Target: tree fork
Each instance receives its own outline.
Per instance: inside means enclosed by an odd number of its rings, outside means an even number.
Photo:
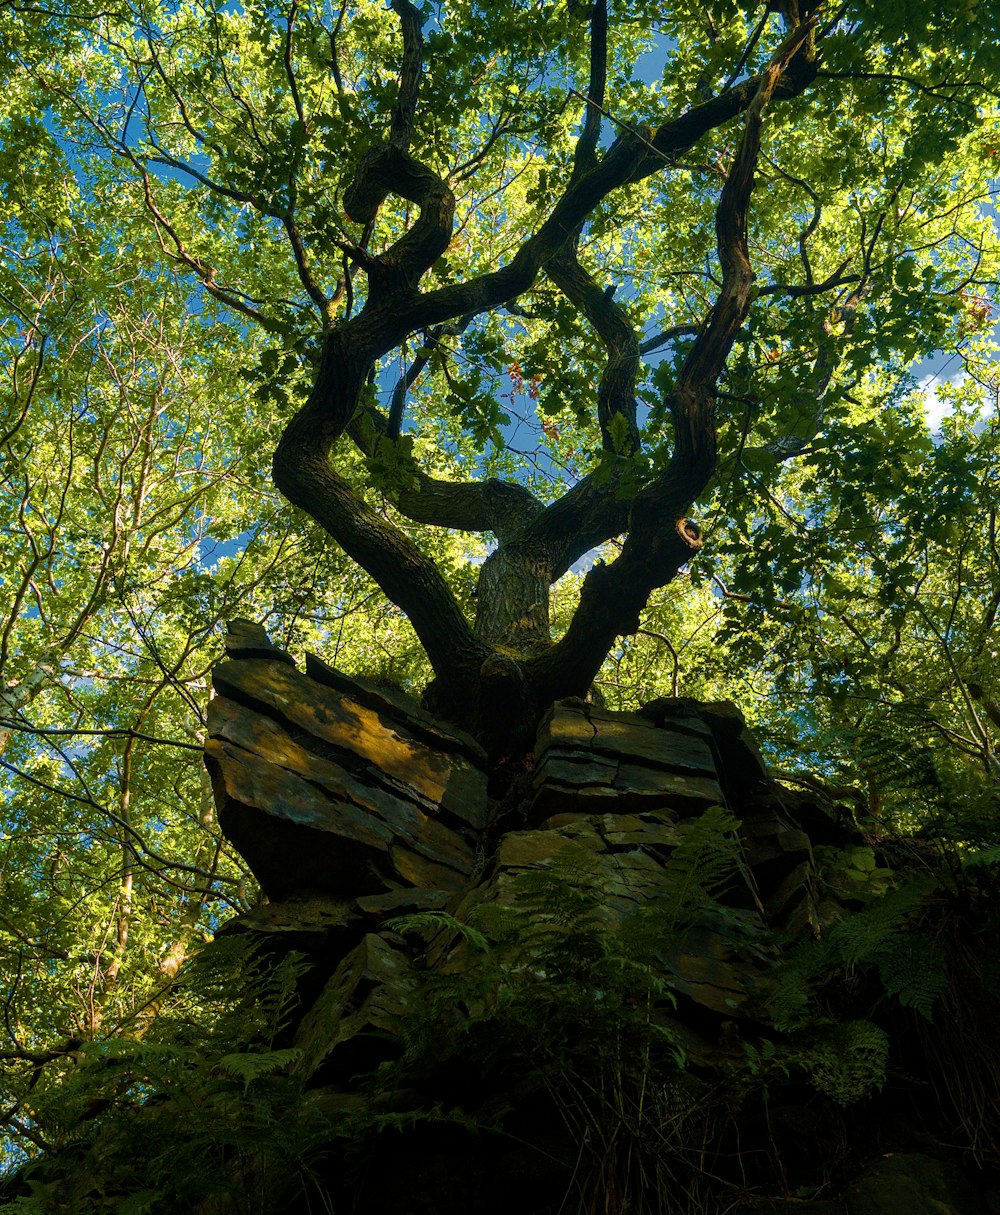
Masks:
[[[634,631],[651,590],[666,584],[692,554],[688,536],[675,526],[714,474],[716,457],[712,411],[714,387],[747,313],[752,275],[746,241],[746,219],[760,139],[761,116],[791,64],[799,64],[785,94],[801,92],[814,73],[810,57],[799,54],[812,35],[815,17],[794,28],[760,76],[694,108],[645,139],[628,132],[599,161],[583,153],[569,184],[545,221],[504,267],[463,284],[420,294],[418,280],[449,243],[455,202],[445,183],[407,152],[419,77],[412,6],[403,0],[394,7],[404,20],[405,63],[390,141],[365,156],[345,194],[349,215],[369,224],[390,190],[418,204],[418,221],[381,255],[363,255],[371,293],[358,317],[327,335],[319,376],[308,401],[283,434],[273,461],[276,487],[320,523],[408,615],[438,677],[433,698],[450,717],[467,714],[471,705],[480,730],[495,735],[501,721],[510,736],[525,737],[550,700],[586,690],[618,635]],[[597,298],[597,286],[576,260],[573,235],[594,207],[613,190],[661,168],[669,152],[689,146],[707,131],[743,110],[748,115],[736,160],[720,198],[716,220],[723,281],[718,297],[681,370],[671,401],[676,445],[666,471],[627,505],[616,500],[616,486],[587,477],[549,508],[531,511],[521,527],[516,521],[483,567],[475,629],[469,625],[437,567],[400,531],[364,504],[330,468],[330,454],[346,428],[355,430],[365,380],[377,360],[416,330],[490,309],[523,293],[547,263],[554,278],[596,327],[609,352],[597,411],[608,447],[611,419],[621,413],[635,442],[633,389],[639,353],[635,336],[613,301]],[[584,551],[628,528],[620,558],[590,572],[569,630],[556,646],[548,645],[548,588]],[[459,502],[459,494],[419,482],[427,497],[410,495],[410,504],[440,518]],[[388,434],[388,420],[370,408],[378,432]],[[590,107],[587,131],[592,136],[594,109]],[[477,510],[492,500],[481,493]]]

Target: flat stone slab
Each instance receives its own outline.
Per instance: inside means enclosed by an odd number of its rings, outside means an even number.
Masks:
[[[659,727],[637,714],[599,710],[578,699],[557,702],[543,720],[537,736],[536,757],[540,763],[550,750],[587,751],[614,761],[633,760],[653,768],[692,774],[715,774],[715,763],[710,744],[710,732],[700,723],[685,723],[685,728],[670,729]]]
[[[487,758],[484,748],[470,735],[442,721],[421,709],[415,701],[404,693],[376,685],[362,678],[349,676],[311,654],[306,654],[305,663],[306,674],[314,680],[339,692],[402,725],[409,734],[424,740],[432,747],[463,754],[479,767],[485,767]]]
[[[701,1006],[724,1016],[732,1016],[749,995],[759,974],[751,960],[739,957],[728,940],[711,926],[700,924],[692,927],[684,935],[682,946],[672,951],[665,959],[671,987]]]
[[[659,850],[672,850],[683,838],[683,828],[677,826],[671,813],[653,813],[647,814],[615,814],[560,813],[542,822],[539,829],[543,831],[559,830],[564,837],[571,837],[583,831],[596,833],[609,851],[630,850],[636,848]]]
[[[664,728],[637,714],[610,712],[575,699],[556,702],[539,727],[536,751],[532,815],[549,819],[556,814],[601,812],[605,807],[622,813],[672,809],[679,815],[696,812],[723,801],[723,792],[717,776],[710,729],[691,716],[676,728]]]
[[[408,885],[463,889],[473,868],[474,853],[460,837],[413,807],[408,808],[407,820],[392,823],[363,807],[333,795],[295,773],[217,738],[207,741],[205,755],[213,781],[221,828],[247,861],[269,898],[281,898],[304,892],[327,893],[344,896],[374,893]]]
[[[341,900],[317,897],[261,904],[227,922],[226,929],[236,928],[267,934],[324,934],[337,931],[348,926],[359,917],[353,900]]]
[[[562,812],[599,813],[611,808],[638,812],[671,808],[679,815],[695,812],[723,802],[722,786],[711,775],[687,776],[632,764],[618,764],[599,756],[589,758],[557,755],[550,752],[535,773],[533,813],[546,812],[546,817]]]

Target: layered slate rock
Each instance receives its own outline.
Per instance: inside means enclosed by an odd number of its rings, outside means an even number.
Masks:
[[[814,886],[816,868],[810,838],[791,816],[782,792],[776,790],[758,795],[744,803],[740,831],[748,868],[754,877],[763,910],[771,927],[793,936],[803,931],[816,932],[820,922]]]
[[[575,857],[601,891],[598,913],[611,928],[669,889],[671,857],[706,809],[721,805],[739,821],[744,860],[726,897],[726,915],[706,914],[665,947],[660,962],[678,1005],[670,1023],[691,1057],[711,1064],[718,1027],[746,1014],[777,956],[768,934],[774,930],[793,937],[820,931],[812,843],[793,812],[798,798],[772,781],[736,706],[661,698],[636,713],[612,712],[575,698],[555,703],[542,722],[524,779],[529,789],[518,830],[500,831],[487,798],[486,755],[472,738],[422,711],[401,693],[347,676],[310,656],[303,674],[257,625],[237,621],[230,629],[227,659],[215,669],[207,752],[223,829],[247,860],[272,903],[236,919],[226,931],[254,933],[271,952],[296,947],[314,963],[315,982],[295,1038],[310,1083],[345,1085],[353,1071],[375,1064],[400,1031],[413,987],[414,944],[393,932],[393,917],[418,912],[447,913],[439,928],[428,928],[418,962],[423,970],[455,971],[467,965],[466,944],[454,925],[494,904],[500,912],[517,901],[525,876],[554,869]]]
[[[217,935],[250,935],[268,955],[279,957],[293,950],[301,954],[309,964],[322,966],[341,958],[366,934],[378,928],[388,916],[445,910],[454,904],[459,895],[447,889],[407,888],[403,890],[340,900],[329,896],[294,897],[263,903],[227,921]]]
[[[544,819],[560,812],[580,813],[671,810],[675,813],[695,812],[724,801],[712,748],[712,737],[708,725],[693,715],[675,717],[666,728],[638,714],[608,711],[576,699],[555,702],[540,726],[535,753],[533,818]]]
[[[401,698],[388,698],[359,686],[353,697],[336,685],[346,678],[313,660],[313,677],[299,673],[289,655],[273,647],[263,630],[242,620],[231,627],[229,658],[217,666],[212,678],[216,695],[210,704],[206,756],[223,830],[247,861],[270,899],[323,893],[341,898],[418,888],[462,890],[474,869],[477,844],[486,822],[487,801],[483,751],[471,737],[438,725],[418,710],[408,711]]]
[[[387,933],[368,933],[342,961],[300,1024],[296,1037],[296,1047],[302,1052],[297,1066],[313,1081],[348,1080],[385,1058],[385,1041],[399,1033],[401,1022],[406,1013],[410,986],[411,961],[404,951],[394,946]]]
[[[733,805],[741,804],[751,796],[772,784],[766,765],[748,729],[742,712],[731,702],[698,702],[691,698],[663,697],[650,702],[638,710],[637,716],[666,731],[693,730],[707,733],[716,766],[716,774],[728,802]]]
[[[462,921],[485,903],[503,907],[517,901],[520,880],[525,874],[577,863],[587,871],[602,900],[595,910],[608,927],[614,926],[669,889],[665,868],[675,848],[684,842],[692,822],[677,822],[668,810],[640,814],[564,814],[548,819],[539,829],[507,833],[485,879],[458,903],[453,914]],[[747,1000],[767,966],[761,955],[745,950],[747,937],[766,928],[762,914],[752,903],[752,892],[746,889],[744,911],[733,907],[722,924],[708,918],[684,931],[682,945],[669,948],[660,958],[669,986],[704,1011],[730,1016]],[[465,946],[446,932],[432,944],[427,957],[428,966],[450,969],[460,965]]]
[[[228,930],[251,932],[278,949],[282,940],[315,958],[346,957],[393,915],[443,909],[461,918],[478,904],[511,900],[520,874],[549,867],[562,849],[577,849],[597,869],[608,923],[619,921],[663,889],[668,860],[696,817],[715,804],[739,813],[746,864],[738,900],[749,929],[815,930],[817,919],[810,840],[788,814],[735,706],[674,699],[657,700],[637,713],[611,712],[575,698],[555,703],[540,726],[534,755],[526,830],[508,831],[486,855],[489,822],[484,753],[473,739],[419,709],[402,694],[346,675],[309,656],[305,674],[254,625],[241,620],[231,625],[226,658],[215,670],[206,757],[214,782],[222,827],[250,864],[272,904],[239,917]],[[732,1015],[755,985],[762,962],[740,955],[744,937],[707,921],[688,932],[683,947],[662,960],[674,990],[711,1014]],[[430,964],[448,964],[449,938],[445,932],[429,955]]]

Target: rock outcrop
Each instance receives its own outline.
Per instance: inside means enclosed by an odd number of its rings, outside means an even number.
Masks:
[[[555,703],[541,724],[524,809],[524,829],[507,831],[487,858],[490,823],[485,755],[474,739],[436,721],[400,695],[350,679],[310,656],[306,675],[255,626],[240,621],[231,631],[227,660],[215,667],[206,758],[213,780],[221,826],[256,874],[269,901],[231,926],[328,951],[332,940],[372,954],[371,930],[391,914],[433,908],[463,915],[477,904],[502,900],[516,875],[547,867],[567,845],[587,853],[603,876],[609,915],[626,916],[663,885],[663,866],[694,820],[711,806],[726,805],[741,817],[747,863],[740,891],[731,897],[758,929],[815,926],[810,840],[790,814],[794,796],[775,786],[733,706],[660,700],[636,714],[604,710],[578,699]],[[752,986],[760,958],[737,957],[736,947],[708,923],[689,933],[685,953],[670,960],[673,987],[698,1005],[719,1015],[732,1015]],[[330,980],[339,993],[356,968],[349,964]],[[361,967],[366,985],[376,984],[370,960]],[[330,1050],[346,1037],[340,1028]]]
[[[398,1056],[425,976],[461,974],[474,963],[465,924],[515,913],[530,884],[576,864],[602,894],[597,917],[608,932],[669,891],[672,858],[716,807],[738,834],[738,864],[719,899],[726,913],[697,915],[657,958],[665,995],[655,1015],[661,1030],[694,1068],[711,1077],[767,1032],[766,1002],[770,975],[789,942],[817,939],[846,907],[817,876],[814,841],[830,848],[857,846],[862,838],[851,822],[816,796],[795,793],[771,778],[735,707],[661,698],[636,713],[613,712],[578,699],[555,703],[541,724],[534,752],[504,798],[491,798],[486,755],[474,739],[426,714],[403,694],[348,677],[310,656],[304,672],[255,625],[231,625],[227,659],[215,669],[206,754],[222,827],[257,876],[268,902],[226,925],[224,932],[248,934],[275,957],[296,948],[313,966],[289,1040],[298,1052],[295,1069],[332,1109],[414,1110],[428,1095],[410,1090],[359,1094],[358,1079]],[[464,1141],[460,1157],[448,1148],[440,1159],[448,1193],[423,1200],[391,1170],[370,1180],[363,1209],[377,1212],[528,1209],[509,1177],[538,1163],[522,1153],[501,1169],[499,1155]],[[893,1209],[884,1195],[887,1166],[874,1165],[838,1196],[790,1206],[776,1198],[758,1209],[849,1213]],[[500,1125],[512,1110],[529,1125],[540,1093],[491,1078],[469,1114],[483,1125]],[[529,1209],[543,1211],[545,1188],[574,1172],[572,1145],[542,1117],[536,1137],[549,1158]],[[979,1209],[959,1183],[946,1193],[931,1160],[922,1199],[927,1209],[973,1213]],[[430,1178],[441,1150],[401,1145],[400,1167]],[[433,1052],[445,1074],[461,1064],[444,1021]],[[469,1112],[469,1076],[451,1076],[451,1082]],[[400,935],[398,916],[409,916],[417,935]]]
[[[234,622],[214,682],[205,752],[222,828],[260,881],[262,903],[227,922],[202,956],[211,990],[232,1001],[239,1028],[216,1041],[214,1025],[187,1051],[143,1039],[128,1059],[83,1056],[100,1099],[86,1102],[66,1141],[6,1187],[11,1196],[79,1212],[184,1209],[202,1215],[339,1210],[365,1215],[551,1215],[555,1212],[675,1215],[726,1210],[734,1215],[983,1215],[1000,1210],[1000,1187],[975,1166],[1000,1160],[1000,1003],[986,963],[996,930],[976,921],[973,885],[958,900],[934,877],[930,842],[866,839],[844,806],[772,778],[734,706],[663,698],[627,714],[575,699],[555,703],[540,725],[532,754],[490,766],[475,739],[433,718],[400,692],[348,677],[310,656],[303,671],[253,623]],[[133,1144],[167,1162],[173,1206],[155,1206]],[[195,1181],[174,1187],[177,1157],[194,1166]]]
[[[263,630],[242,622],[229,649],[230,659],[215,668],[206,755],[223,829],[248,862],[270,900],[307,893],[341,897],[398,891],[410,887],[464,891],[476,864],[475,848],[487,821],[485,756],[473,738],[442,726],[416,708],[350,681],[317,660],[310,659],[308,675],[298,672],[287,654],[272,647]]]

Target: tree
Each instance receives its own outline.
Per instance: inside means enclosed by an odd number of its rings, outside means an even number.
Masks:
[[[418,686],[434,673],[429,702],[480,732],[498,758],[529,745],[534,724],[553,697],[586,691],[596,674],[618,707],[661,693],[728,695],[748,705],[785,767],[798,747],[847,778],[899,706],[921,706],[893,736],[935,740],[990,770],[997,747],[995,441],[992,319],[999,265],[989,186],[996,172],[998,67],[993,12],[908,4],[768,11],[634,4],[440,8],[185,4],[6,6],[3,12],[4,347],[2,615],[0,646],[7,900],[7,962],[29,1040],[123,1023],[221,906],[244,904],[247,874],[219,842],[198,768],[199,734],[219,621],[240,614],[266,620],[285,645],[308,645],[349,668]],[[908,370],[914,359],[940,348],[962,351],[970,372],[943,440],[931,442]],[[274,452],[276,484],[338,543],[285,505],[268,484]],[[29,973],[49,994],[35,1007],[23,998]]]
[[[692,511],[748,517],[780,489],[784,463],[804,457],[817,481],[844,478],[843,442],[885,458],[877,436],[897,411],[892,387],[907,362],[940,346],[989,305],[996,246],[982,190],[996,156],[996,18],[979,5],[936,14],[926,5],[777,5],[761,11],[721,6],[514,6],[501,14],[461,3],[430,12],[398,0],[390,7],[151,5],[76,19],[84,46],[53,64],[22,52],[21,65],[101,172],[140,189],[162,258],[194,276],[242,336],[258,325],[278,339],[258,364],[257,426],[294,406],[275,446],[273,480],[283,494],[320,524],[410,619],[436,675],[429,701],[442,713],[471,722],[498,756],[524,745],[552,699],[585,693],[618,637],[634,634],[650,594],[687,566],[704,542]],[[447,575],[408,533],[406,521],[488,537],[472,621]],[[542,478],[511,475],[498,382],[507,370],[512,405],[525,389],[541,424]],[[549,588],[596,548],[614,541],[617,555],[590,568],[566,631],[552,641]],[[637,78],[636,60],[651,46],[666,60],[662,82]]]
[[[427,689],[428,704],[479,733],[497,761],[526,749],[549,702],[597,684],[615,708],[676,693],[734,698],[747,708],[783,769],[805,754],[828,783],[868,782],[869,810],[888,820],[923,823],[957,791],[995,796],[1000,687],[995,631],[1000,592],[996,507],[998,422],[993,317],[1000,263],[996,226],[1000,16],[988,3],[781,3],[755,7],[638,1],[509,5],[181,0],[20,4],[0,10],[0,182],[4,203],[0,293],[6,372],[0,422],[0,760],[5,1058],[15,1063],[0,1119],[19,1150],[46,1150],[59,1125],[60,1077],[51,1080],[52,1118],[21,1117],[41,1067],[63,1067],[67,1040],[142,1037],[190,944],[255,897],[247,870],[220,838],[200,764],[203,716],[221,621],[239,615],[265,621],[281,645],[310,648],[350,670]],[[912,365],[938,349],[962,355],[967,375],[940,436],[930,435]]]

